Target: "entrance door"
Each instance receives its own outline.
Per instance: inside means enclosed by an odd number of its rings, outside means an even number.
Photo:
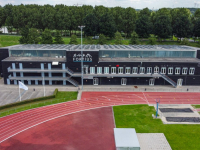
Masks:
[[[149,81],[149,85],[152,86],[154,85],[155,81],[154,77],[153,79],[152,77]]]
[[[84,74],[88,74],[88,67],[84,67]]]
[[[122,78],[121,81],[121,85],[126,85],[127,81],[127,79],[126,78]]]
[[[183,79],[178,79],[177,82],[177,86],[182,86]]]
[[[98,78],[94,78],[93,81],[93,85],[98,85],[99,79]]]

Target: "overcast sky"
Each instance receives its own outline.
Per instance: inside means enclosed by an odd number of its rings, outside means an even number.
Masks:
[[[103,5],[107,7],[113,7],[117,6],[126,7],[132,7],[136,9],[141,9],[147,7],[150,9],[158,9],[164,7],[169,7],[173,8],[178,7],[200,7],[200,0],[0,0],[0,5],[3,6],[6,4],[10,3],[14,5],[25,4],[37,4],[42,5],[47,4],[54,5],[59,4],[63,4],[71,6],[77,4],[81,5],[82,4],[95,6],[96,5]]]

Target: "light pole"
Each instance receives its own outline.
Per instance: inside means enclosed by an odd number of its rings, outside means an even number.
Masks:
[[[82,91],[83,89],[83,56],[82,43],[82,29],[86,26],[79,26],[77,27],[81,29],[81,69],[82,75],[81,73],[82,78],[81,76],[82,80],[81,78],[82,86]]]

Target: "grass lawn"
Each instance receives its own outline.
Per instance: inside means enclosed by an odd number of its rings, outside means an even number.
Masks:
[[[14,45],[18,45],[19,43],[19,38],[22,36],[10,35],[0,35],[0,47],[5,47]]]
[[[200,105],[191,105],[195,108],[200,108]]]
[[[26,110],[35,108],[44,106],[58,103],[65,102],[73,100],[76,100],[77,98],[77,96],[78,92],[70,92],[58,91],[58,92],[55,98],[53,99],[49,99],[38,102],[32,102],[28,104],[21,105],[17,107],[13,107],[1,110],[0,111],[0,117],[8,115],[19,112]]]
[[[159,119],[153,119],[151,114],[155,114],[155,110],[154,107],[150,107],[147,105],[126,105],[124,106],[115,106],[113,107],[115,119],[116,127],[119,128],[135,128],[137,133],[164,133],[170,145],[173,150],[200,150],[199,138],[200,136],[200,125],[175,125],[163,124],[161,120]]]

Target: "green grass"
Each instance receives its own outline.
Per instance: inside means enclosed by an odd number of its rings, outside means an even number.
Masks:
[[[200,105],[191,105],[195,108],[200,108]]]
[[[30,102],[32,103],[22,105],[17,107],[13,107],[1,110],[0,111],[0,117],[6,116],[14,113],[20,112],[26,110],[35,108],[44,106],[58,103],[65,102],[73,100],[76,100],[77,98],[77,94],[79,93],[75,92],[66,92],[58,91],[58,92],[55,98],[51,99],[49,99],[39,102]]]
[[[137,133],[164,133],[170,145],[173,150],[199,150],[200,148],[199,140],[200,134],[200,125],[175,125],[171,124],[171,125],[167,124],[163,124],[161,120],[159,119],[153,119],[151,114],[155,114],[155,110],[154,107],[150,107],[147,105],[127,105],[125,106],[117,106],[113,107],[115,118],[116,127],[119,128],[135,128]]]
[[[22,36],[10,35],[0,35],[0,47],[5,47],[19,44],[19,38]]]

